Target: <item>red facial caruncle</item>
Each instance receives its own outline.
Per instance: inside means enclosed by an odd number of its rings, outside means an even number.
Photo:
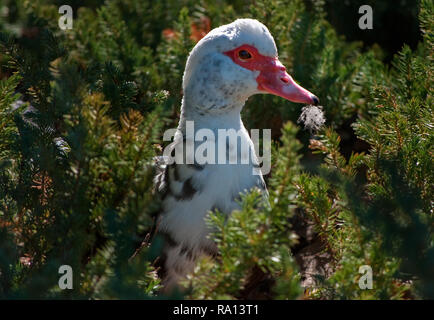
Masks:
[[[319,99],[307,90],[297,84],[287,72],[285,67],[283,65],[277,58],[261,55],[255,47],[246,44],[234,49],[223,53],[230,57],[234,62],[242,67],[252,71],[259,71],[259,74],[256,80],[258,84],[258,90],[270,93],[294,102],[318,105]]]

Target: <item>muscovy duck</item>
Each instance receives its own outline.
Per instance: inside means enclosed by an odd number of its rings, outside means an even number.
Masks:
[[[200,129],[209,129],[216,135],[215,146],[219,143],[218,129],[234,129],[254,154],[254,146],[242,122],[240,113],[247,99],[254,94],[266,93],[273,94],[294,102],[317,105],[319,101],[317,97],[296,83],[279,60],[275,41],[266,26],[254,19],[239,19],[231,23],[214,29],[198,42],[188,57],[183,78],[183,97],[178,132],[175,136],[175,143],[185,143],[191,138],[185,136],[189,121],[193,122],[195,133]],[[170,292],[186,274],[192,271],[196,260],[201,254],[216,255],[218,250],[215,244],[208,236],[210,231],[204,219],[210,210],[216,209],[227,214],[240,207],[237,201],[241,193],[257,187],[267,194],[265,183],[257,159],[254,155],[247,164],[236,163],[214,164],[183,163],[178,160],[174,163],[160,162],[160,170],[155,178],[156,188],[163,195],[162,210],[157,220],[155,236],[164,240],[163,252],[158,260],[159,270],[165,292]],[[228,150],[238,147],[237,154],[241,153],[240,146],[227,143],[225,135],[225,143]],[[193,141],[194,151],[199,146]]]

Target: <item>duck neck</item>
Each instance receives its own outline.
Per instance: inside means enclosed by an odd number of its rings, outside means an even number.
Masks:
[[[184,98],[182,102],[181,114],[178,129],[184,133],[185,131],[187,121],[193,121],[195,131],[201,129],[209,129],[216,132],[219,129],[233,129],[237,131],[244,128],[241,118],[241,111],[244,105],[244,102],[237,102],[226,104],[222,110],[203,111],[199,108],[187,105],[188,100]]]

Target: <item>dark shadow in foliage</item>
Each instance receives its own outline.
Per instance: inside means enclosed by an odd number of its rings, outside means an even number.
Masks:
[[[415,49],[421,38],[417,16],[418,14],[419,1],[413,0],[402,0],[398,1],[382,0],[353,0],[349,1],[333,0],[325,0],[326,5],[327,19],[336,28],[337,32],[344,35],[348,41],[362,41],[366,49],[374,44],[379,44],[385,52],[385,61],[390,62],[395,54],[406,44]],[[359,8],[364,5],[370,5],[373,10],[373,29],[360,29],[358,23],[359,19],[363,16],[359,12]]]

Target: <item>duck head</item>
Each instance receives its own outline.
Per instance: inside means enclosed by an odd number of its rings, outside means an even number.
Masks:
[[[241,108],[249,97],[255,94],[265,93],[273,94],[294,102],[308,104],[318,104],[319,100],[316,96],[296,83],[286,71],[285,67],[279,60],[276,46],[274,40],[266,26],[254,19],[238,19],[232,23],[214,29],[198,42],[188,58],[183,79],[183,85],[184,95],[183,108],[198,111],[203,114],[224,112],[234,108]]]

